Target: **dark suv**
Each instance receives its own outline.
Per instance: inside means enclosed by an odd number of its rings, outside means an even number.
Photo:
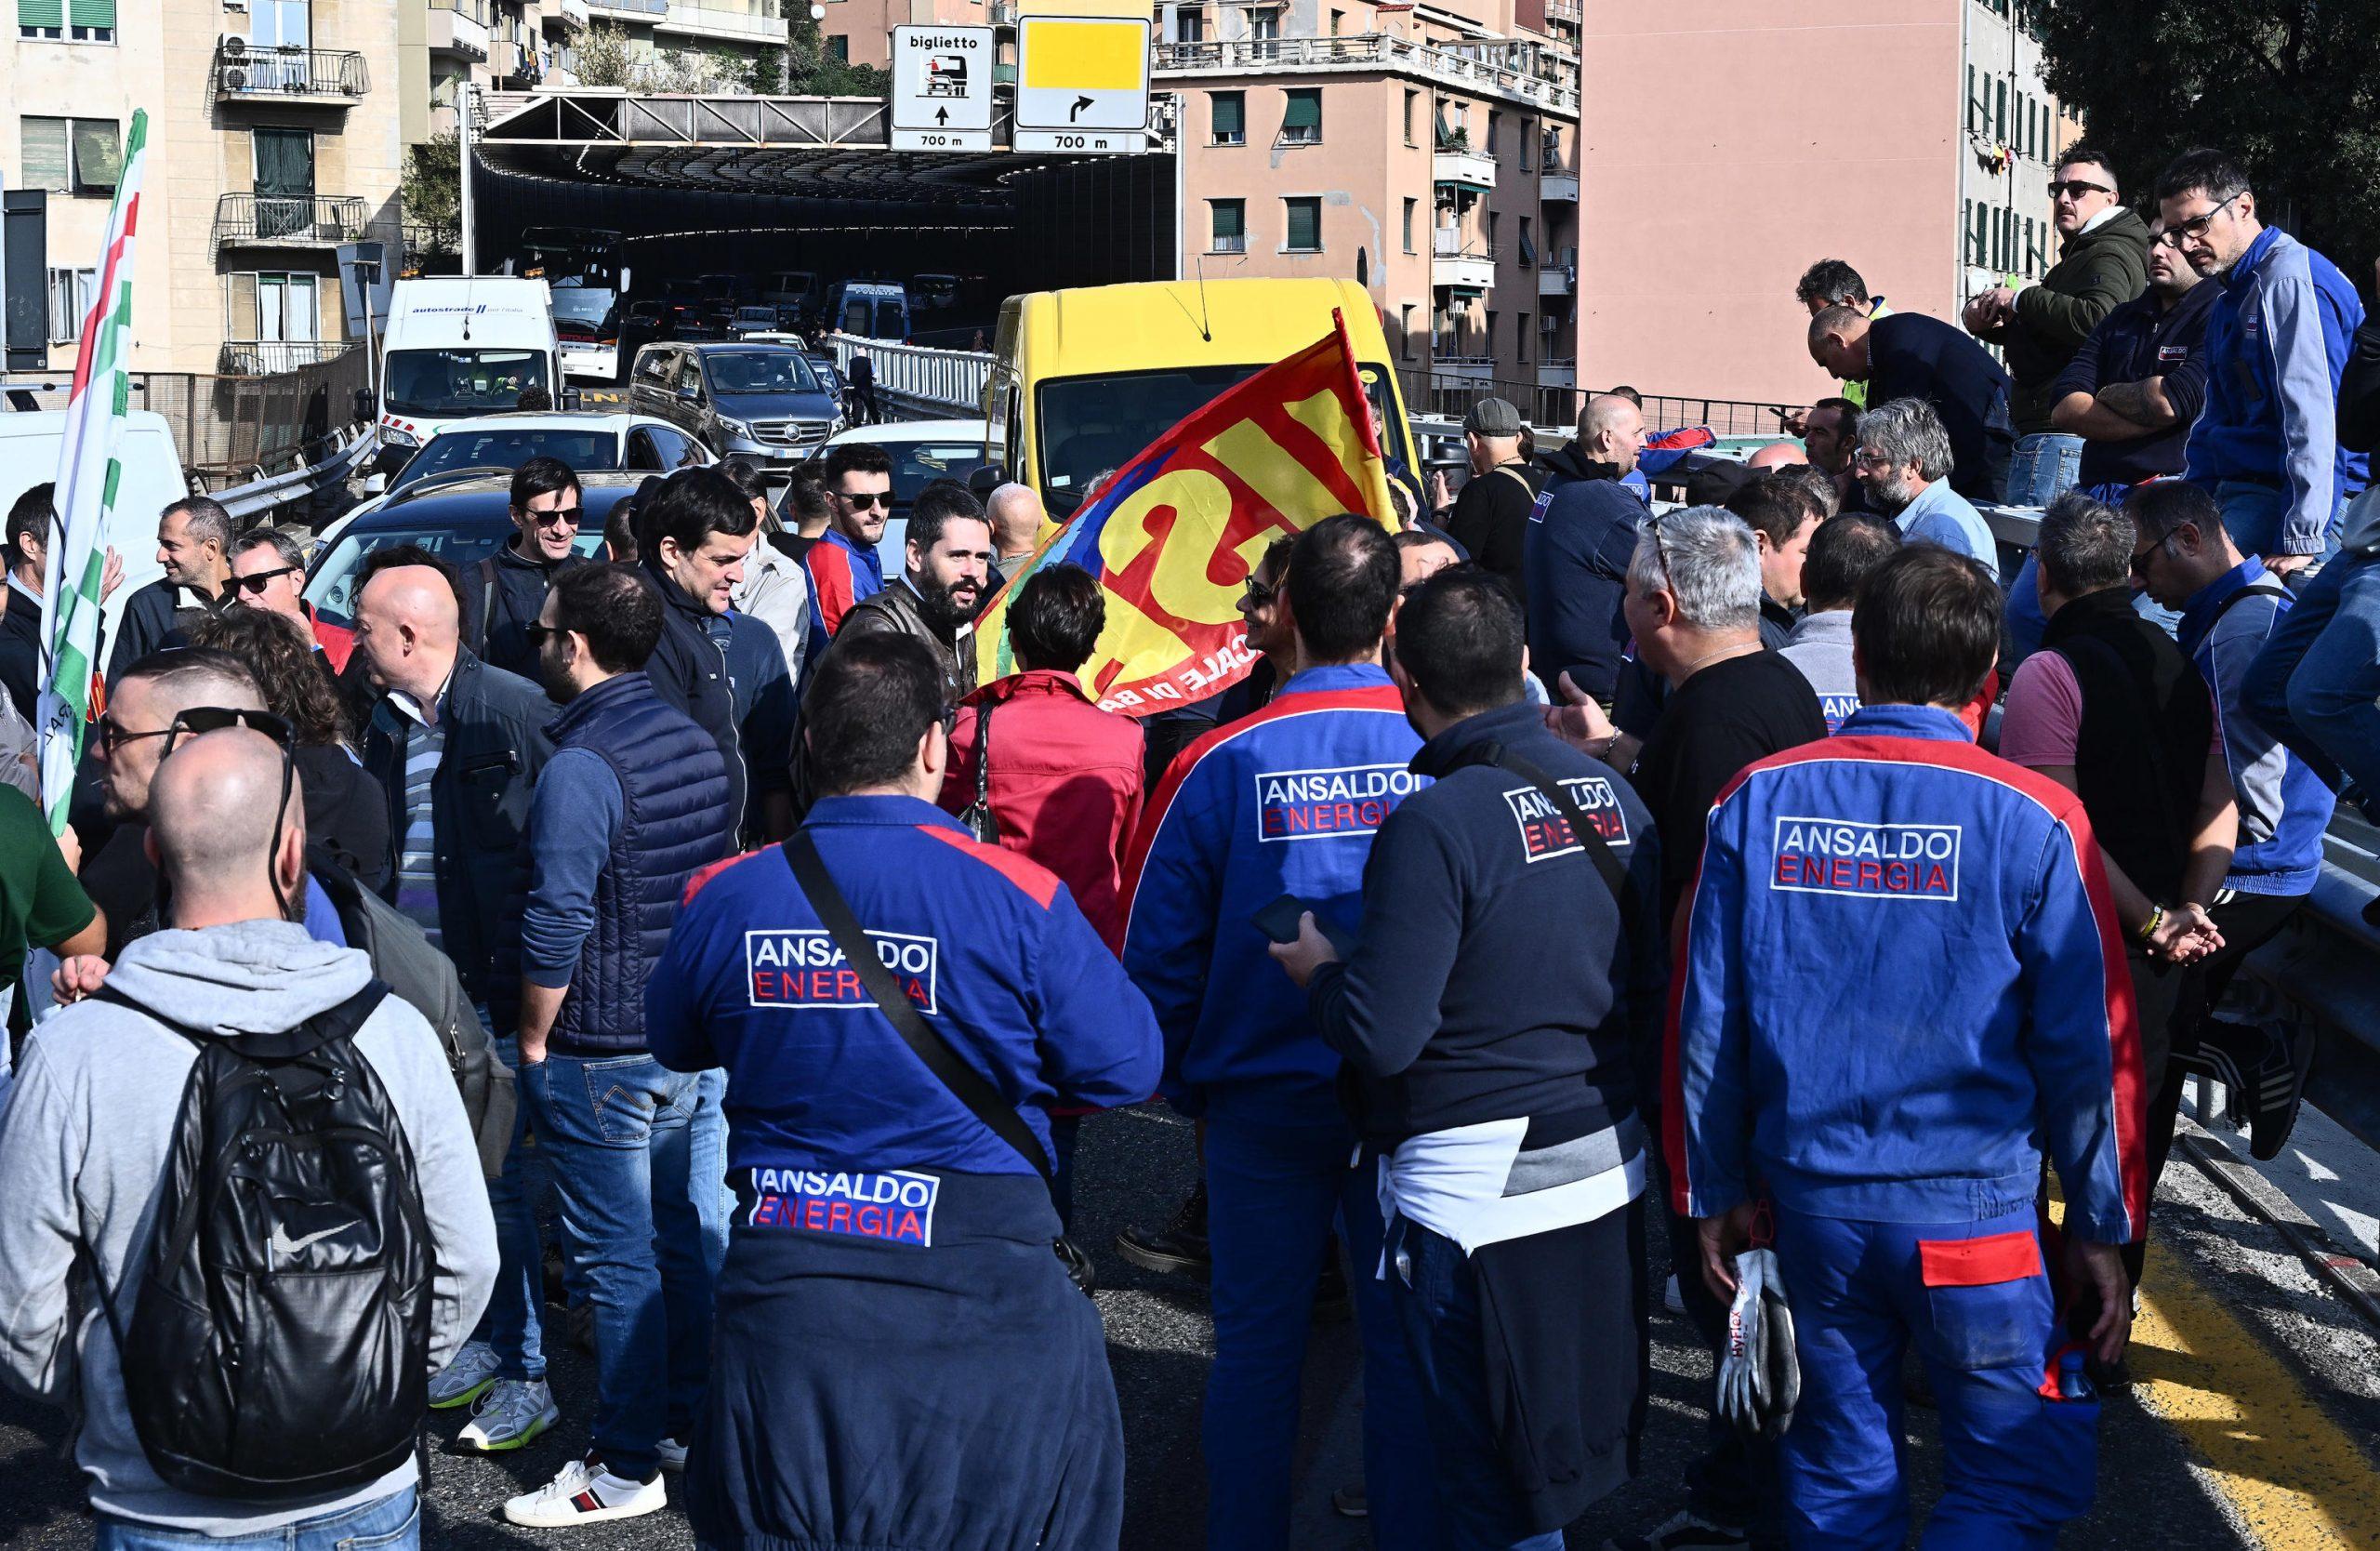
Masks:
[[[639,351],[630,378],[630,407],[673,422],[695,435],[721,457],[740,456],[770,462],[796,461],[843,427],[840,404],[800,350],[777,343],[652,343]]]

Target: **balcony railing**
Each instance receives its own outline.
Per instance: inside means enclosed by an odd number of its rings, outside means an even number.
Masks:
[[[353,51],[251,47],[234,39],[227,43],[218,57],[216,82],[219,99],[234,100],[284,100],[293,97],[359,100],[370,91],[370,82],[364,56]]]
[[[1369,33],[1345,36],[1161,43],[1156,46],[1155,68],[1159,72],[1194,73],[1281,70],[1397,69],[1440,82],[1574,113],[1580,109],[1577,86],[1481,54],[1421,43],[1390,34]],[[1536,50],[1522,57],[1536,59]]]
[[[1582,22],[1581,7],[1579,0],[1544,0],[1544,14],[1549,20],[1565,21],[1575,25]]]
[[[771,17],[757,6],[750,9],[694,6],[671,0],[659,16],[660,30],[699,36],[745,41],[784,42],[787,37],[787,23],[782,18]]]
[[[368,217],[366,200],[356,196],[290,196],[227,193],[218,197],[213,234],[217,245],[319,246],[356,241],[364,237]]]
[[[218,374],[235,377],[267,376],[326,363],[355,347],[347,341],[226,340],[220,348]]]

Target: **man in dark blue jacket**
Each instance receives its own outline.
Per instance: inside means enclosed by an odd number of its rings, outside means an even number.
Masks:
[[[1613,700],[1629,630],[1620,613],[1644,504],[1620,482],[1635,468],[1645,433],[1642,414],[1629,399],[1609,394],[1592,397],[1581,413],[1575,441],[1541,459],[1550,474],[1529,514],[1524,543],[1527,632],[1532,668],[1552,690],[1566,672],[1581,692],[1607,705]]]
[[[1919,398],[1932,404],[1948,432],[1953,456],[1950,485],[1970,500],[2000,501],[2016,440],[2011,407],[2013,385],[2007,373],[1981,344],[1951,325],[1920,313],[1896,312],[1879,319],[1862,315],[1850,307],[1835,305],[1819,312],[1810,322],[1806,344],[1816,364],[1834,376],[1866,383],[1866,403],[1877,406],[1900,398]]]
[[[655,1057],[676,1071],[725,1070],[734,1214],[720,1290],[716,1359],[700,1452],[688,1467],[689,1517],[704,1544],[848,1551],[893,1546],[1114,1551],[1122,1523],[1123,1438],[1099,1315],[1051,1252],[1060,1225],[1043,1179],[1050,1107],[1132,1103],[1157,1082],[1161,1042],[1148,1007],[1058,879],[1020,855],[979,842],[935,804],[948,760],[939,671],[924,644],[887,634],[838,645],[812,676],[805,713],[819,795],[801,835],[920,1022],[993,1089],[979,1111],[945,1084],[887,1020],[808,899],[782,846],[749,854],[698,876],[646,993],[646,1032]],[[1013,1146],[983,1117],[1012,1108],[1026,1133]]]
[[[1285,894],[1298,896],[1332,926],[1352,931],[1358,915],[1363,867],[1381,822],[1422,780],[1408,767],[1419,743],[1377,656],[1402,574],[1388,531],[1368,518],[1340,514],[1301,534],[1289,556],[1287,598],[1302,665],[1261,711],[1209,734],[1183,750],[1148,804],[1125,864],[1123,964],[1154,1007],[1168,1052],[1163,1093],[1178,1110],[1203,1119],[1216,1348],[1201,1431],[1210,1487],[1207,1539],[1215,1551],[1287,1551],[1301,1372],[1309,1320],[1335,1218],[1359,1273],[1377,1262],[1382,1221],[1368,1170],[1349,1167],[1354,1135],[1334,1094],[1342,1062],[1316,1030],[1302,996],[1271,966],[1256,915]],[[1427,1445],[1409,1362],[1382,1284],[1358,1274],[1352,1290],[1365,1351],[1366,1477],[1376,1542],[1384,1547],[1436,1545]]]
[[[231,549],[237,526],[225,507],[210,497],[193,495],[168,504],[159,517],[157,558],[165,576],[127,596],[108,655],[106,679],[111,687],[130,665],[168,643],[175,637],[185,593],[197,605],[213,612],[230,602]]]
[[[1316,1027],[1354,1069],[1364,1143],[1378,1153],[1382,1193],[1391,1204],[1386,1277],[1425,1397],[1448,1544],[1560,1551],[1563,1526],[1633,1474],[1649,1377],[1642,1206],[1646,1160],[1635,1071],[1656,1050],[1666,974],[1658,912],[1659,871],[1646,810],[1615,772],[1554,737],[1523,691],[1522,614],[1503,583],[1483,573],[1453,571],[1426,579],[1402,603],[1390,666],[1414,729],[1426,738],[1410,767],[1434,781],[1388,815],[1366,862],[1362,930],[1344,962],[1307,915],[1298,940],[1272,950],[1307,992]]]
[[[529,627],[537,620],[548,590],[559,573],[584,563],[574,548],[583,510],[583,494],[577,473],[560,458],[539,456],[522,464],[512,475],[509,512],[517,531],[492,555],[483,560],[464,577],[464,640],[483,661],[528,678],[537,675],[539,652],[529,639]]]
[[[533,870],[520,926],[522,1087],[554,1181],[566,1250],[583,1277],[595,1319],[599,1397],[591,1449],[543,1487],[506,1504],[511,1523],[558,1528],[642,1515],[663,1506],[662,1465],[681,1461],[707,1383],[714,1282],[724,1250],[722,1078],[716,1070],[666,1070],[647,1050],[643,987],[668,941],[681,895],[695,872],[729,854],[733,838],[726,762],[705,730],[655,696],[643,668],[662,632],[662,603],[634,567],[580,566],[558,577],[534,624],[545,684],[563,711],[547,729],[556,749],[540,778],[526,839]],[[560,1414],[534,1395],[521,1401],[520,1441]]]

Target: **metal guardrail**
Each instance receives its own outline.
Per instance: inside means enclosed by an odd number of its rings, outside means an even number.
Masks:
[[[215,79],[218,98],[227,100],[272,100],[293,97],[326,97],[360,99],[370,91],[370,78],[364,56],[361,52],[296,48],[232,47],[229,41],[218,55]]]
[[[322,246],[357,241],[364,237],[368,219],[368,203],[361,196],[289,196],[249,193],[226,193],[218,197],[214,224],[216,245]]]
[[[847,381],[849,364],[855,353],[870,357],[878,398],[899,406],[972,417],[982,415],[983,391],[996,358],[988,352],[946,350],[839,334],[829,336],[829,345]]]

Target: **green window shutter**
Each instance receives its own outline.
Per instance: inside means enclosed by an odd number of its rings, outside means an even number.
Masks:
[[[1289,89],[1285,95],[1287,99],[1283,123],[1284,131],[1311,131],[1310,138],[1318,137],[1322,123],[1319,89]]]
[[[77,120],[73,122],[73,142],[75,179],[78,187],[114,190],[121,177],[122,156],[118,126],[112,120]]]
[[[69,13],[71,23],[78,27],[113,27],[116,23],[116,0],[69,0]]]
[[[19,25],[25,28],[59,28],[64,25],[64,0],[18,0],[17,7]]]
[[[63,118],[26,117],[20,120],[21,139],[21,179],[23,186],[62,194],[73,192],[69,158],[69,121]]]
[[[1286,199],[1286,248],[1291,251],[1316,251],[1321,245],[1319,227],[1319,201],[1312,198]]]
[[[1236,92],[1220,92],[1211,94],[1213,136],[1218,140],[1243,138],[1245,129],[1245,102],[1243,94]]]
[[[1243,237],[1245,230],[1244,201],[1235,200],[1212,200],[1211,205],[1213,235],[1219,246],[1223,240]]]

